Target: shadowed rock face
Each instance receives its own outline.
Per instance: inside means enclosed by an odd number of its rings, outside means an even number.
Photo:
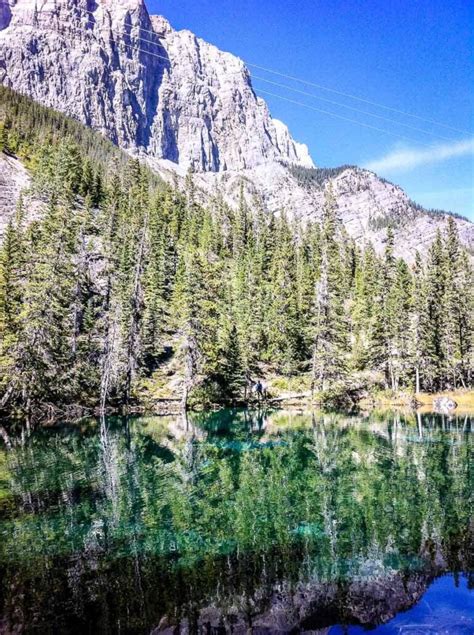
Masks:
[[[356,624],[374,626],[386,623],[402,611],[409,609],[419,601],[437,575],[441,575],[446,569],[429,564],[417,571],[387,573],[361,580],[299,581],[276,577],[271,580],[268,573],[242,560],[229,568],[229,562],[206,563],[202,571],[169,573],[166,562],[140,556],[107,563],[95,544],[89,550],[68,559],[50,561],[51,571],[35,573],[34,568],[13,570],[0,569],[10,585],[4,596],[2,633],[29,632],[34,625],[40,630],[56,619],[64,632],[88,632],[91,627],[100,627],[96,632],[114,632],[117,624],[128,624],[129,632],[150,632],[154,635],[178,633],[210,633],[258,634],[311,632],[324,633],[334,624]],[[205,575],[213,571],[211,582]],[[173,605],[173,613],[164,612]],[[95,620],[101,615],[100,625]]]
[[[262,589],[255,591],[252,597],[234,599],[233,606],[223,609],[216,604],[196,611],[194,617],[177,620],[165,616],[153,631],[153,635],[161,634],[202,632],[246,634],[250,632],[261,634],[279,633],[284,634],[307,632],[322,634],[328,632],[330,627],[338,623],[374,626],[387,623],[402,611],[408,610],[420,600],[438,573],[443,570],[427,566],[426,570],[414,573],[395,573],[370,579],[350,582],[318,583],[314,582],[302,583],[292,589],[281,583],[269,593]]]

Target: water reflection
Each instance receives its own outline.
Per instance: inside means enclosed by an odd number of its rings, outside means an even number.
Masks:
[[[378,624],[415,604],[435,578],[446,571],[466,575],[467,587],[474,588],[474,523],[472,513],[474,475],[472,418],[384,413],[350,417],[334,414],[301,414],[263,411],[228,411],[170,418],[110,418],[26,434],[9,434],[0,452],[0,526],[1,632],[166,632],[179,626],[182,632],[246,632],[250,627],[259,632],[312,630],[340,623]]]

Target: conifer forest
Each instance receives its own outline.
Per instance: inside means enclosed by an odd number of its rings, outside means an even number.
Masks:
[[[245,398],[250,378],[272,376],[290,379],[304,377],[309,390],[324,395],[355,380],[393,391],[433,391],[471,387],[473,377],[473,283],[472,256],[461,247],[453,218],[436,236],[426,259],[417,254],[411,264],[394,257],[392,230],[387,228],[384,254],[378,255],[369,243],[363,249],[350,239],[339,219],[331,188],[326,188],[323,217],[317,222],[291,220],[284,214],[268,215],[242,192],[238,208],[230,208],[219,195],[203,204],[190,171],[183,189],[166,183],[94,132],[3,87],[0,91],[0,150],[8,156],[18,158],[32,174],[31,190],[21,200],[5,231],[0,253],[0,405],[2,414],[47,412],[49,408],[68,409],[80,404],[91,409],[140,405],[165,372],[177,374],[176,396],[187,405],[241,403]]]

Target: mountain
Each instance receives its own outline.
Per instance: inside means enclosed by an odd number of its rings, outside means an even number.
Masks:
[[[369,171],[355,166],[342,166],[338,168],[318,169],[272,163],[267,163],[250,170],[201,175],[201,180],[224,192],[227,199],[236,203],[240,195],[240,185],[242,181],[249,200],[256,198],[266,210],[277,213],[282,209],[291,217],[312,220],[322,218],[326,191],[330,185],[340,216],[349,235],[362,247],[371,243],[379,254],[384,251],[388,226],[393,229],[395,238],[395,254],[412,264],[417,251],[425,255],[439,230],[444,228],[451,214],[445,212],[425,209],[413,202],[401,188]],[[454,215],[461,241],[470,253],[474,255],[474,224],[462,217]]]
[[[190,167],[196,174],[196,181],[202,192],[213,195],[219,191],[228,202],[237,205],[242,185],[249,200],[257,200],[266,211],[310,219],[320,219],[326,188],[332,187],[340,216],[349,234],[361,244],[371,241],[379,253],[384,249],[387,226],[394,228],[396,254],[412,262],[416,249],[425,254],[438,230],[445,226],[448,214],[430,212],[413,203],[401,189],[368,171],[353,167],[333,170],[316,170],[306,146],[294,141],[285,125],[272,117],[265,102],[254,93],[248,69],[240,59],[205,42],[186,30],[175,32],[164,17],[150,16],[142,0],[8,0],[0,14],[0,82],[46,105],[66,113],[100,132],[129,153],[139,157],[165,178],[174,179],[176,174],[184,176]],[[456,218],[462,244],[472,252],[474,243],[474,225],[465,219]]]
[[[38,5],[31,0],[10,1],[0,22],[1,82],[28,95],[43,104],[60,110],[107,135],[111,140],[127,150],[156,158],[167,159],[198,171],[213,171],[250,168],[269,160],[281,160],[311,167],[312,163],[306,147],[294,142],[285,125],[272,119],[265,103],[254,94],[248,71],[241,60],[204,42],[188,31],[175,32],[163,18],[149,16],[144,4],[139,0],[100,1],[96,3],[81,0],[48,0]]]

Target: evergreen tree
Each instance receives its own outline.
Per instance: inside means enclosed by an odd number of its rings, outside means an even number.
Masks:
[[[8,153],[10,149],[9,148],[9,131],[10,125],[8,120],[6,120],[0,124],[0,152]]]
[[[394,285],[392,292],[393,313],[391,325],[390,358],[390,366],[392,378],[392,388],[397,391],[401,385],[410,386],[412,382],[410,348],[411,343],[412,303],[412,278],[410,270],[404,260],[398,259],[396,265]]]
[[[24,246],[21,224],[15,224],[11,221],[7,226],[0,250],[0,388],[3,395],[0,399],[0,409],[6,405],[16,387],[21,381],[20,373],[15,363],[18,352],[20,333],[20,325],[19,321],[23,302],[23,284],[25,260]]]
[[[30,273],[25,284],[23,305],[20,317],[19,331],[21,336],[17,363],[22,370],[22,382],[21,391],[25,398],[27,409],[34,406],[40,399],[51,400],[58,403],[70,401],[74,387],[71,381],[73,369],[73,293],[76,274],[73,258],[76,249],[75,234],[76,227],[70,209],[62,204],[51,202],[39,236],[31,246],[28,254]]]
[[[222,379],[225,394],[230,400],[234,401],[241,397],[246,383],[245,371],[240,349],[239,338],[236,325],[234,323],[229,332],[226,341],[221,353],[222,357],[220,361],[220,372]]]
[[[336,215],[336,206],[332,190],[328,188],[326,192],[321,240],[321,263],[319,279],[316,286],[313,361],[312,365],[313,389],[325,390],[330,383],[344,376],[347,370],[348,332],[348,326],[345,315],[343,270],[341,260],[340,245],[338,241],[339,229],[339,222]]]
[[[472,335],[472,312],[468,307],[473,305],[470,299],[472,292],[472,278],[468,262],[461,250],[455,219],[449,218],[446,232],[444,268],[444,295],[442,299],[443,309],[443,326],[442,343],[445,367],[444,372],[447,384],[453,388],[465,384],[471,349]]]
[[[442,302],[445,295],[446,283],[446,264],[441,235],[438,230],[435,240],[429,250],[426,277],[426,304],[427,318],[426,333],[427,339],[425,347],[425,375],[422,383],[430,390],[437,390],[442,388],[445,359],[443,343],[444,323],[444,312]]]
[[[377,357],[373,354],[380,349],[379,342],[380,332],[383,326],[383,320],[381,312],[381,306],[382,282],[380,278],[382,267],[380,261],[375,252],[372,245],[369,245],[357,262],[354,281],[354,298],[352,307],[353,355],[353,366],[359,370],[369,369],[375,366]]]
[[[296,252],[296,248],[293,233],[286,218],[283,214],[278,220],[276,227],[276,244],[269,270],[269,301],[267,317],[267,323],[268,361],[281,369],[284,373],[289,374],[295,372],[301,359],[302,345],[302,335],[299,327]]]

